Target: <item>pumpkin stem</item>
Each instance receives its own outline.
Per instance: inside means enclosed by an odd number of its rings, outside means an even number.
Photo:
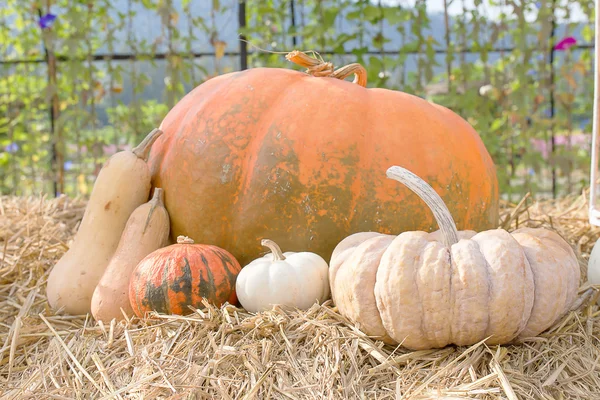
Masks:
[[[149,224],[152,216],[156,208],[160,206],[164,207],[164,189],[156,187],[153,196],[149,203],[152,204],[148,214],[143,231],[144,234]]]
[[[331,77],[339,79],[344,80],[350,75],[354,75],[353,83],[357,84],[363,87],[367,87],[367,72],[365,68],[361,65],[357,63],[353,63],[348,65],[341,67],[333,72],[331,75]]]
[[[432,211],[443,236],[443,242],[446,247],[450,247],[459,241],[457,228],[449,210],[441,198],[433,188],[422,179],[413,173],[406,169],[398,166],[392,166],[387,171],[387,177],[400,182],[406,186],[423,200]]]
[[[282,261],[286,259],[286,258],[283,254],[279,246],[273,241],[269,239],[264,239],[261,241],[261,245],[269,248],[271,251],[273,255],[273,260],[276,261]]]
[[[152,198],[151,201],[154,201],[160,204],[164,204],[164,189],[157,187],[154,189],[154,193]]]
[[[194,244],[194,240],[186,236],[178,236],[177,239],[177,243],[180,244]]]
[[[330,62],[326,62],[309,56],[305,53],[295,50],[286,55],[286,59],[296,64],[307,68],[306,72],[312,76],[319,77],[330,77],[342,80],[346,79],[348,76],[353,75],[355,76],[353,83],[357,84],[363,87],[367,87],[367,71],[363,66],[357,63],[350,64],[335,70],[333,64]]]
[[[155,128],[145,137],[139,145],[135,147],[132,151],[136,156],[146,161],[148,157],[153,144],[163,133],[163,131],[157,128]]]

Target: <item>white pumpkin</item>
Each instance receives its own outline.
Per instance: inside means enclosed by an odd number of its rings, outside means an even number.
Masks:
[[[588,269],[587,273],[588,283],[594,285],[600,285],[600,238],[595,244],[590,255],[588,263]],[[600,304],[600,298],[597,303]]]
[[[330,294],[329,279],[329,268],[327,262],[317,254],[308,252],[289,252],[283,253],[276,243],[267,239],[262,239],[261,244],[270,249],[271,253],[253,261],[243,268],[236,279],[236,291],[239,302],[247,311],[256,312],[269,310],[275,305],[293,307],[303,310],[307,309],[317,302],[321,303],[328,299]]]

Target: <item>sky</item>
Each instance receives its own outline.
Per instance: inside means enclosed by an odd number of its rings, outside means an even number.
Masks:
[[[578,4],[572,5],[570,21],[585,21],[587,18],[579,6]],[[444,12],[444,0],[427,0],[427,7],[429,12]],[[411,7],[415,4],[415,0],[382,0],[382,4],[395,6],[400,5],[407,7]],[[449,9],[449,15],[460,15],[462,11],[462,1],[458,0],[452,0]],[[488,16],[492,19],[497,18],[502,8],[500,7],[487,7]],[[467,9],[471,9],[474,8],[474,0],[464,0]],[[543,0],[539,2],[544,6],[545,3],[550,4],[551,0]],[[505,9],[510,10],[510,6]]]

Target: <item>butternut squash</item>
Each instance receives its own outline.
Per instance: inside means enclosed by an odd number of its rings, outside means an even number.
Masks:
[[[127,315],[134,315],[129,299],[129,282],[131,274],[139,262],[152,252],[167,245],[169,240],[170,224],[169,216],[164,204],[164,191],[160,188],[155,188],[154,195],[150,201],[140,206],[133,212],[128,220],[116,251],[111,260],[93,294],[91,306],[92,314],[97,321],[110,322],[113,318],[118,320],[123,318],[123,312]]]
[[[73,315],[85,314],[91,311],[91,298],[97,285],[117,248],[121,235],[132,212],[139,206],[148,201],[151,185],[151,173],[146,162],[153,143],[163,132],[156,128],[133,150],[119,152],[110,157],[103,166],[96,180],[81,223],[71,246],[50,272],[47,283],[47,298],[51,307]]]

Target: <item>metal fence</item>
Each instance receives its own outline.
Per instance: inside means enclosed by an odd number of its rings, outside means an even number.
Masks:
[[[249,49],[246,32],[249,24],[247,1],[238,1],[236,5],[237,25],[234,30],[240,33],[237,40],[237,50],[221,52],[217,50],[203,51],[178,52],[170,48],[165,51],[143,52],[109,52],[67,55],[59,54],[44,45],[43,56],[0,59],[0,66],[7,68],[16,65],[41,64],[46,66],[47,78],[47,87],[58,87],[58,75],[62,63],[105,63],[113,61],[127,61],[131,62],[169,60],[178,57],[188,59],[197,59],[221,57],[236,58],[239,69],[247,69],[254,57],[262,57],[266,53]],[[47,98],[46,110],[50,124],[50,175],[54,194],[65,193],[65,165],[64,144],[66,139],[63,135],[64,129],[57,129],[57,121],[61,112],[61,107],[58,90],[54,90]],[[502,54],[520,52],[541,52],[550,67],[548,76],[543,79],[548,89],[549,120],[553,121],[557,112],[557,77],[556,73],[557,47],[550,45],[543,49],[513,45],[488,47],[486,54]],[[292,44],[294,48],[304,45],[298,33],[301,29],[298,24],[299,14],[298,5],[305,6],[304,2],[297,0],[279,1],[284,6]],[[372,56],[381,58],[423,54],[423,47],[411,49],[387,49],[383,47],[376,49],[369,48],[361,53],[361,57]],[[444,1],[445,9],[445,25],[444,46],[430,49],[433,54],[444,56],[447,61],[451,43],[451,35],[447,10],[448,1]],[[550,42],[555,42],[557,23],[556,11],[558,7],[556,0],[548,3],[551,8],[549,38]],[[355,57],[357,52],[324,47],[317,50],[324,55]],[[456,46],[452,50],[452,55],[479,54],[483,51],[480,47]],[[446,62],[444,77],[447,83],[447,93],[452,92],[451,87],[453,71],[452,60]],[[555,197],[558,193],[557,180],[557,166],[553,164],[550,168],[551,176],[551,192]],[[583,43],[579,42],[569,50],[571,54],[580,51],[588,52],[594,47],[593,43]],[[550,125],[550,151],[553,156],[556,150],[555,125]],[[47,10],[37,9],[38,15],[41,19]],[[378,2],[378,7],[383,10],[382,3]],[[47,43],[47,38],[43,37],[43,44]],[[250,43],[255,37],[250,37]],[[50,34],[44,31],[43,35]]]

